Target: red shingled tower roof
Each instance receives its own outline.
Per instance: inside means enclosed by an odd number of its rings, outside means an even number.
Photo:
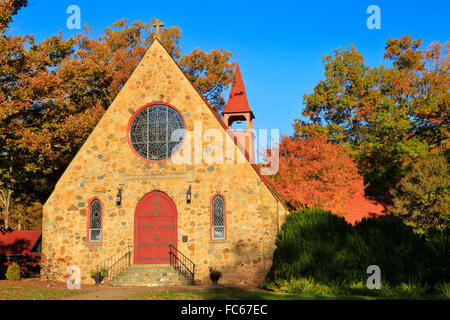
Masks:
[[[249,106],[246,94],[245,87],[240,70],[239,65],[238,64],[235,72],[231,90],[230,95],[225,108],[223,109],[222,114],[237,113],[245,113],[250,112],[252,118],[255,118],[253,113]]]

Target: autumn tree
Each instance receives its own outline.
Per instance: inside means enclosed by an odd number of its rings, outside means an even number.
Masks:
[[[28,4],[28,0],[2,0],[0,3],[0,34],[4,35],[4,33],[8,27],[10,22],[12,22],[12,17],[17,14],[17,13],[21,8],[26,6]]]
[[[50,142],[59,122],[65,121],[57,114],[58,110],[67,107],[67,103],[61,103],[64,93],[53,69],[57,68],[72,52],[72,41],[63,41],[59,35],[47,40],[40,44],[35,44],[32,36],[23,37],[3,36],[0,40],[0,58],[1,62],[0,79],[0,180],[4,187],[13,190],[15,195],[26,194],[32,194],[38,198],[43,199],[48,192],[48,185],[49,175],[54,174],[55,163],[51,163],[52,160],[58,161]]]
[[[6,31],[10,22],[12,22],[13,17],[22,7],[27,5],[27,0],[5,0],[0,3],[0,94],[0,104],[2,105],[7,99],[5,93],[9,90],[10,86],[15,80],[14,71],[22,67],[23,57],[23,48],[22,44],[29,40],[25,37],[15,37],[6,35]],[[13,192],[11,183],[6,183],[0,179],[0,217],[3,222],[3,226],[6,230],[10,227],[12,198]],[[0,134],[0,174],[4,173],[12,170],[11,166],[7,166],[5,171],[3,160],[6,154],[7,156],[5,145]],[[0,109],[0,122],[6,115],[4,111]]]
[[[399,39],[388,40],[384,57],[390,66],[383,65],[373,68],[365,64],[363,57],[353,46],[346,50],[337,49],[334,55],[324,57],[325,79],[318,82],[313,93],[304,95],[305,107],[303,113],[306,120],[297,119],[294,126],[297,137],[307,137],[313,134],[326,134],[329,140],[340,143],[346,143],[351,147],[368,186],[368,194],[382,194],[388,191],[407,171],[410,164],[418,157],[425,154],[431,149],[438,149],[444,152],[450,147],[449,122],[450,81],[449,68],[449,45],[434,43],[425,49],[420,49],[422,40],[412,40],[408,35]]]
[[[1,217],[6,228],[10,227],[11,223],[11,209],[13,202],[13,197],[15,184],[15,180],[11,178],[14,170],[12,161],[14,157],[9,151],[8,145],[7,122],[13,108],[14,92],[19,87],[20,83],[19,74],[26,70],[26,51],[25,47],[31,43],[32,37],[23,37],[7,35],[7,29],[14,16],[28,2],[23,0],[6,0],[0,2],[0,207]]]
[[[275,175],[269,177],[277,192],[291,208],[296,210],[305,208],[307,209],[318,208],[331,211],[336,214],[342,213],[349,197],[364,191],[363,179],[358,173],[357,165],[352,159],[345,147],[327,142],[326,136],[314,136],[303,139],[284,136],[280,143],[279,172]]]
[[[182,57],[179,63],[182,69],[186,75],[194,85],[202,94],[205,98],[212,106],[214,110],[218,112],[222,110],[225,105],[225,101],[222,95],[223,92],[233,80],[234,74],[235,63],[230,63],[231,53],[223,49],[219,50],[212,50],[208,53],[204,52],[198,48],[190,53]]]
[[[15,199],[15,203],[11,209],[11,217],[15,224],[15,229],[20,230],[42,230],[42,215],[43,205],[38,201],[31,201],[28,199],[20,199]]]

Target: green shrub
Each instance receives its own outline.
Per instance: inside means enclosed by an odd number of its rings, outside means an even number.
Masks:
[[[428,288],[425,284],[424,286],[415,284],[407,283],[401,283],[396,289],[395,287],[393,291],[397,296],[402,297],[414,298],[415,299],[420,298],[426,296],[428,291]]]
[[[429,297],[443,297],[450,298],[450,286],[447,284],[437,286],[435,291],[432,291],[430,287],[426,285],[420,285],[404,283],[394,286],[387,284],[383,284],[381,290],[372,290],[368,289],[365,282],[352,283],[348,284],[342,283],[323,284],[311,279],[301,278],[303,279],[278,279],[271,282],[265,282],[259,287],[264,289],[282,293],[297,294],[301,294],[307,296],[367,296],[389,298],[408,298],[415,299]]]
[[[371,265],[377,265],[381,268],[382,281],[395,285],[405,282],[410,283],[422,283],[428,280],[424,258],[430,255],[423,238],[415,233],[410,227],[406,226],[400,218],[392,216],[383,216],[376,218],[364,219],[354,227],[354,233],[360,242],[356,247],[353,242],[347,244],[353,255],[353,259],[357,260],[352,264],[363,272],[357,276],[359,279],[368,277],[365,272],[367,267]]]
[[[427,277],[427,282],[431,284],[440,283],[450,283],[450,229],[448,228],[442,231],[435,229],[428,232],[426,244],[428,253],[424,258],[428,274]]]
[[[101,270],[100,268],[100,275],[105,278],[106,277],[108,276],[108,271],[106,269],[102,268]]]
[[[302,278],[300,279],[292,279],[288,280],[282,279],[275,280],[272,282],[266,282],[261,286],[263,289],[285,293],[296,294],[302,294],[310,296],[315,295],[333,295],[337,293],[333,287],[319,283],[312,279]]]
[[[444,284],[440,284],[437,286],[437,290],[440,294],[448,299],[450,299],[450,283],[442,283]]]
[[[98,274],[102,276],[104,278],[106,278],[108,275],[108,271],[106,269],[102,268],[98,272],[95,270],[94,269],[90,270],[90,274],[91,278],[93,278]]]
[[[334,280],[339,280],[346,277],[346,269],[341,267],[346,254],[342,252],[345,248],[345,236],[351,230],[351,226],[342,218],[318,209],[311,210],[301,210],[288,215],[285,222],[282,226],[276,241],[277,248],[274,253],[273,264],[268,276],[268,280],[296,278],[296,279],[312,277],[318,281],[328,282]]]
[[[377,265],[381,268],[382,288],[388,289],[392,286],[403,286],[405,294],[412,297],[423,288],[423,282],[433,284],[447,282],[449,275],[448,269],[449,253],[448,232],[435,232],[428,241],[403,223],[400,218],[392,216],[365,219],[353,227],[342,218],[315,208],[314,210],[301,210],[288,215],[277,238],[272,267],[267,275],[265,287],[271,287],[270,283],[279,290],[287,292],[294,290],[307,291],[308,287],[303,279],[313,279],[315,284],[322,283],[335,288],[335,292],[341,290],[355,294],[361,292],[377,296],[376,290],[368,290],[365,284],[369,276],[366,272],[368,266]],[[402,283],[411,283],[418,284],[409,289]],[[365,288],[354,287],[362,283]],[[398,294],[390,290],[389,294]]]
[[[301,278],[303,279],[293,280],[289,287],[289,293],[298,293],[306,295],[331,295],[335,294],[334,289],[326,285],[321,284],[311,279]]]
[[[9,265],[7,270],[6,273],[6,278],[9,280],[15,281],[20,280],[21,270],[20,271],[20,266],[15,262],[10,265]]]

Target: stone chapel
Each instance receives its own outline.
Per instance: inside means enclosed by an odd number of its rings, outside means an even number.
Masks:
[[[196,285],[210,283],[209,274],[211,268],[223,273],[221,284],[256,284],[264,279],[271,266],[276,237],[287,211],[255,164],[254,136],[251,129],[255,117],[249,106],[241,73],[237,66],[228,102],[223,111],[223,118],[213,110],[184,74],[159,41],[155,39],[140,63],[64,173],[44,206],[42,250],[47,259],[64,259],[68,264],[80,267],[81,284],[94,284],[89,271],[100,267],[108,269],[112,283],[117,285],[112,276],[128,285],[155,285],[163,277],[153,278],[148,271],[158,267],[186,275],[179,263],[189,261],[195,264],[194,277]],[[246,121],[247,130],[231,131],[233,123]],[[127,270],[147,270],[130,280],[126,278]],[[115,275],[114,268],[125,262],[126,266]],[[171,265],[176,259],[180,268],[174,271]]]

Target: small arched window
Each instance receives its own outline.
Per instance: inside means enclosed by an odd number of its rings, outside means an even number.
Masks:
[[[226,225],[225,206],[225,202],[224,198],[220,195],[216,195],[212,200],[211,205],[211,240],[226,240]]]
[[[101,200],[95,199],[91,201],[89,208],[89,228],[88,241],[91,242],[101,242],[102,234],[102,205],[100,201]]]

